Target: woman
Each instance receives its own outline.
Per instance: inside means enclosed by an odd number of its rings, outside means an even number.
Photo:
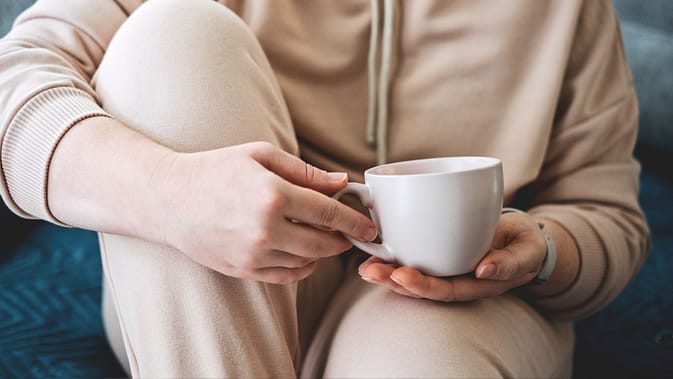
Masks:
[[[41,0],[23,14],[0,44],[0,120],[2,127],[2,199],[19,215],[99,231],[106,281],[104,301],[106,330],[116,354],[132,376],[346,376],[543,377],[570,376],[573,338],[571,320],[595,312],[616,296],[637,271],[647,252],[649,233],[637,200],[639,167],[631,156],[637,130],[637,102],[623,54],[617,19],[608,1],[507,2],[381,1],[178,1],[90,0],[86,2]],[[503,214],[491,249],[470,276],[437,278],[371,258],[362,263],[341,233],[372,241],[377,233],[369,218],[328,197],[376,163],[446,155],[487,155],[502,159],[505,170],[505,204],[526,210]]]

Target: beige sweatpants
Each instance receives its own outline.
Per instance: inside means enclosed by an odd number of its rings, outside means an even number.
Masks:
[[[409,298],[360,280],[355,260],[333,258],[321,261],[315,274],[298,284],[273,285],[224,276],[196,263],[177,251],[140,240],[101,233],[100,244],[105,274],[104,313],[108,338],[118,358],[134,377],[493,377],[566,377],[570,375],[573,339],[572,324],[547,320],[516,296],[509,295],[472,302],[448,304]],[[180,151],[199,151],[259,140],[268,141],[296,154],[298,149],[290,117],[270,65],[254,35],[238,17],[215,1],[150,1],[137,10],[115,35],[94,82],[105,109],[126,124],[158,142]]]

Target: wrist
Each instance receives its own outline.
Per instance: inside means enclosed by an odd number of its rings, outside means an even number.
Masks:
[[[186,154],[167,149],[163,152],[158,152],[149,160],[145,170],[146,184],[146,198],[145,205],[139,218],[143,224],[138,226],[146,231],[148,240],[174,247],[170,238],[175,225],[176,221],[185,218],[180,214],[183,208],[186,185],[183,180],[189,177],[189,171],[184,169]]]
[[[144,207],[140,208],[138,218],[140,224],[136,226],[144,234],[143,238],[164,245],[169,245],[167,239],[171,225],[178,216],[177,214],[181,201],[178,197],[178,183],[168,184],[174,179],[174,175],[172,174],[174,162],[178,159],[178,153],[172,152],[168,152],[153,158],[153,162],[148,164],[145,172],[147,180],[145,184],[145,196]]]
[[[545,241],[546,249],[546,254],[545,259],[532,283],[536,285],[526,285],[522,287],[522,290],[535,297],[547,297],[556,295],[561,293],[568,289],[575,281],[579,272],[580,257],[579,250],[575,241],[571,234],[560,224],[550,219],[534,219],[540,228],[541,235]],[[502,213],[519,213],[524,214],[532,218],[532,214],[513,208],[503,208]]]
[[[545,229],[545,225],[541,222],[537,222],[546,245],[545,257],[543,261],[542,265],[537,275],[530,284],[541,284],[549,280],[553,272],[554,272],[557,260],[557,255],[555,243],[549,233]]]
[[[548,219],[539,220],[544,223],[546,232],[555,245],[556,255],[556,264],[548,280],[537,285],[525,287],[525,291],[531,295],[537,297],[548,297],[557,295],[566,291],[575,281],[579,272],[580,260],[579,250],[576,243],[571,235],[563,226],[552,220]]]
[[[500,214],[515,213],[523,215],[533,220],[539,229],[541,237],[545,243],[545,255],[542,263],[534,278],[528,284],[540,284],[549,280],[554,271],[557,259],[556,247],[554,241],[544,228],[545,227],[544,223],[534,220],[527,212],[514,208],[503,208]]]

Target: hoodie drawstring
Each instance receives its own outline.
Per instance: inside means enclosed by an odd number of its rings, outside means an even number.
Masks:
[[[377,163],[382,164],[386,162],[387,155],[388,101],[392,61],[392,49],[394,25],[394,0],[383,0],[384,7],[382,40],[381,45],[381,63],[380,72],[377,73],[377,63],[379,32],[379,0],[371,0],[371,29],[368,59],[368,110],[366,136],[366,142],[371,146],[375,146],[377,151]]]

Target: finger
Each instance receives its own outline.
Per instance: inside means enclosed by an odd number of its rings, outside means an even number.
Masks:
[[[377,232],[375,227],[372,221],[364,215],[334,199],[313,190],[296,186],[288,185],[285,189],[286,193],[286,197],[289,201],[286,217],[300,221],[305,223],[336,230],[349,235],[359,240],[368,241],[375,239]]]
[[[511,223],[503,218],[503,226],[499,227],[494,238],[493,248],[482,259],[475,270],[476,276],[481,279],[510,280],[531,273],[538,272],[543,262],[546,252],[546,244],[537,224],[531,222],[525,223],[521,222]]]
[[[401,295],[402,295],[413,298],[419,299],[423,298],[421,296],[414,294],[405,289],[404,287],[397,285],[396,288],[393,288],[393,291]]]
[[[304,267],[312,262],[317,261],[318,258],[300,256],[290,253],[284,251],[276,250],[272,250],[267,253],[263,259],[264,263],[264,267],[259,267],[256,269],[260,269],[272,267],[278,267],[294,269]]]
[[[375,257],[371,257],[359,267],[358,271],[361,277],[366,280],[372,282],[385,285],[392,289],[398,286],[389,277],[396,268],[396,267],[383,261]]]
[[[507,281],[529,274],[538,272],[544,258],[544,253],[529,244],[518,244],[514,245],[509,245],[502,249],[492,249],[482,260],[478,265],[475,271],[476,277],[480,279],[500,280]]]
[[[349,249],[352,245],[340,233],[326,230],[321,230],[309,225],[287,221],[279,224],[277,231],[278,235],[277,249],[293,254],[293,255],[308,258],[316,258],[327,257],[337,255]]]
[[[317,261],[313,261],[302,267],[291,269],[292,268],[278,267],[269,267],[252,271],[248,273],[239,276],[238,277],[275,284],[287,284],[297,282],[304,279],[309,276],[314,272],[317,265]]]
[[[478,279],[471,276],[462,276],[450,278],[440,278],[424,275],[416,270],[408,267],[401,267],[391,275],[391,279],[410,292],[418,296],[429,299],[446,302],[463,301],[469,301],[489,297],[497,296],[523,283],[511,281],[488,280]]]
[[[358,270],[363,280],[375,284],[388,288],[399,294],[409,297],[415,298],[419,298],[421,297],[410,292],[403,287],[396,283],[391,278],[391,273],[397,268],[394,265],[387,263],[376,257],[372,257],[361,264]]]
[[[317,258],[298,256],[284,251],[271,249],[256,253],[250,253],[238,255],[236,260],[227,264],[235,271],[250,272],[272,267],[282,267],[292,269],[304,267],[312,262],[317,260]],[[236,273],[232,276],[238,276]]]
[[[502,216],[495,233],[493,240],[493,248],[484,256],[475,269],[475,275],[481,279],[510,280],[539,270],[544,259],[546,249],[546,245],[536,222],[530,216],[510,213]]]
[[[424,298],[434,300],[448,302],[455,300],[454,291],[452,284],[449,280],[444,280],[426,276],[414,269],[409,267],[400,267],[391,274],[391,279],[401,287],[411,293]]]
[[[359,274],[362,275],[367,271],[367,267],[368,267],[373,263],[384,263],[384,261],[383,260],[379,258],[374,256],[370,256],[365,262],[361,263],[358,269]]]
[[[252,157],[258,162],[271,171],[288,181],[299,186],[307,187],[326,194],[331,194],[339,190],[345,186],[347,182],[347,174],[343,173],[329,173],[323,170],[319,169],[288,153],[268,143],[254,143],[250,145],[253,150]]]

